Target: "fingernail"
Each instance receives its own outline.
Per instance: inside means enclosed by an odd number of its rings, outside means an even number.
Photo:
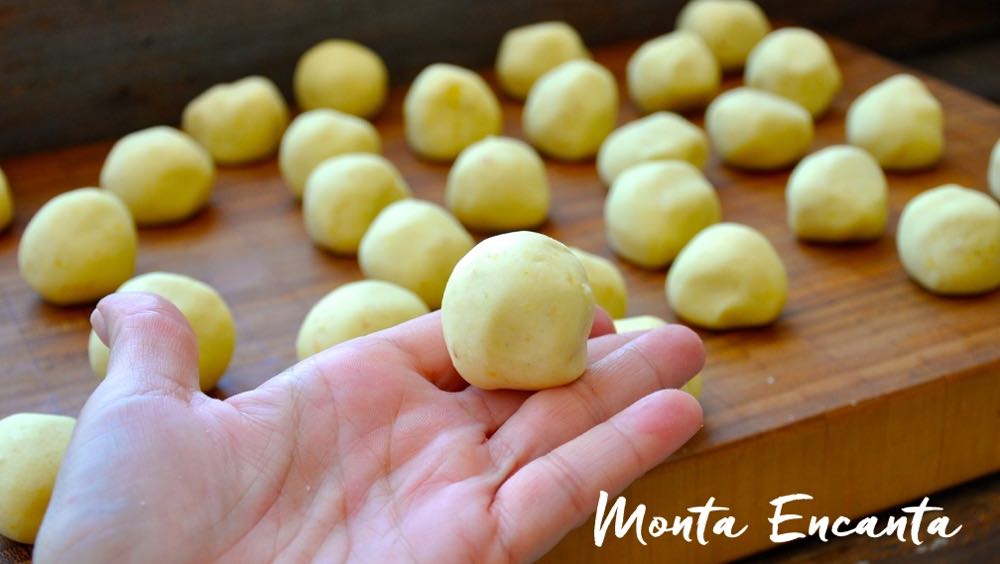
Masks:
[[[95,308],[91,315],[90,320],[93,329],[103,343],[108,344],[107,326],[103,316],[99,308]]]

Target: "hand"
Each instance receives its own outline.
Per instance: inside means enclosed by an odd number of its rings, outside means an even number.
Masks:
[[[332,561],[505,562],[538,558],[595,510],[599,490],[618,492],[681,446],[701,427],[701,410],[696,400],[677,389],[703,366],[703,349],[696,335],[680,325],[641,333],[617,335],[602,311],[589,344],[589,369],[573,384],[540,392],[486,391],[467,386],[451,366],[437,314],[430,314],[394,328],[336,346],[302,362],[254,389],[221,402],[199,392],[196,343],[186,319],[169,303],[150,294],[122,293],[102,299],[91,320],[98,334],[111,350],[109,373],[83,408],[35,548],[36,562]]]

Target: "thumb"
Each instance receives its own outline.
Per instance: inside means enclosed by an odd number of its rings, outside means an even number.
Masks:
[[[100,387],[129,394],[157,393],[188,401],[199,389],[198,349],[194,334],[187,320],[176,307],[164,298],[152,294],[135,292],[120,292],[109,295],[99,302],[91,317],[92,326],[100,339],[110,349],[107,375]]]

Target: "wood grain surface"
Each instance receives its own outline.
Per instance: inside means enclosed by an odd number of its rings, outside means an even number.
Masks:
[[[665,538],[644,547],[629,538],[594,549],[589,522],[558,546],[550,557],[587,561],[656,560],[668,552],[678,561],[709,561],[741,556],[770,546],[766,539],[767,499],[800,490],[818,497],[814,511],[851,515],[874,511],[1000,468],[1000,291],[976,298],[948,299],[930,296],[908,280],[895,255],[894,225],[904,203],[920,191],[948,182],[985,187],[988,154],[1000,130],[1000,108],[931,79],[928,85],[945,107],[947,146],[941,165],[925,173],[889,175],[891,215],[889,232],[877,242],[847,247],[798,244],[786,226],[783,193],[788,172],[746,173],[723,167],[713,156],[706,173],[721,195],[724,219],[756,226],[773,242],[786,264],[791,280],[787,309],[773,328],[723,333],[702,332],[708,351],[704,393],[705,427],[679,454],[635,484],[626,494],[661,514],[672,514],[713,495],[755,526],[743,537],[701,548]],[[141,230],[137,272],[168,270],[192,275],[215,286],[233,307],[240,337],[233,361],[218,390],[223,397],[254,387],[294,362],[294,335],[311,304],[337,285],[361,278],[356,260],[323,254],[308,243],[300,211],[271,162],[220,170],[212,206],[192,220],[174,227]],[[18,211],[13,229],[0,237],[0,357],[4,361],[0,416],[25,410],[75,415],[96,384],[85,359],[90,307],[58,308],[43,304],[16,274],[16,246],[25,224],[42,203],[60,191],[95,184],[110,142],[9,159],[1,164],[11,182]],[[609,257],[601,214],[605,192],[591,163],[547,163],[555,199],[550,221],[541,230],[563,241]],[[843,117],[849,102],[863,90],[901,68],[844,42],[830,39],[846,83],[831,112],[819,121],[813,149],[844,142]],[[387,156],[397,164],[418,197],[441,203],[447,166],[419,161],[405,147],[400,112],[403,90],[396,90],[386,111],[376,119]],[[628,280],[631,314],[652,314],[672,319],[663,294],[664,272],[645,272],[618,261]],[[621,79],[635,42],[595,51],[595,56]],[[520,107],[505,100],[505,134],[520,136]],[[638,117],[622,91],[621,123]]]

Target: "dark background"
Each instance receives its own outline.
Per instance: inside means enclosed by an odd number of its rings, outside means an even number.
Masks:
[[[671,30],[682,0],[567,1],[360,0],[280,2],[257,0],[159,0],[129,2],[124,0],[0,0],[0,156],[118,136],[141,127],[162,123],[175,124],[185,103],[210,85],[252,74],[269,75],[290,95],[291,75],[298,56],[317,41],[332,37],[349,37],[370,45],[384,57],[396,82],[409,78],[427,64],[442,60],[476,67],[491,66],[501,34],[512,26],[547,19],[563,19],[577,27],[591,46],[633,38],[651,37]],[[845,1],[759,0],[771,19],[793,22],[836,34],[1000,102],[1000,0],[849,0]]]

